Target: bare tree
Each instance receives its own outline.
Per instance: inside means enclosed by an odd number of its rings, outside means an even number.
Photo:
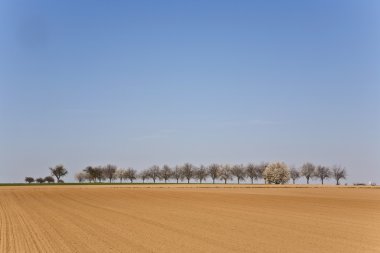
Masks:
[[[60,178],[68,174],[68,172],[66,168],[62,165],[58,165],[53,168],[49,168],[53,177],[54,175],[57,179],[57,183],[60,179]]]
[[[265,177],[264,176],[264,172],[266,168],[268,165],[268,163],[264,162],[262,162],[262,163],[256,166],[255,167],[258,179],[264,179],[266,185],[267,181]]]
[[[128,168],[125,172],[124,176],[126,176],[124,177],[130,180],[130,183],[133,183],[133,180],[135,180],[137,176],[137,174],[136,170],[135,170],[132,168]]]
[[[240,180],[243,180],[244,182],[245,177],[245,173],[244,166],[242,165],[234,165],[231,170],[231,175],[236,177],[238,182],[238,184],[240,184]]]
[[[300,179],[300,173],[297,169],[293,167],[293,168],[290,169],[290,178],[292,179],[293,183],[294,185],[295,183],[295,182],[299,177]]]
[[[215,182],[215,178],[216,180],[219,176],[219,170],[220,166],[217,164],[213,164],[209,165],[208,169],[208,173],[210,176],[213,182],[214,185]]]
[[[53,177],[52,176],[48,176],[44,178],[44,181],[50,183],[54,183],[55,181]],[[57,181],[57,183],[63,183],[63,180],[59,179],[61,180]]]
[[[150,177],[150,173],[149,170],[143,170],[139,175],[139,176],[142,180],[144,184],[146,182],[144,181]]]
[[[86,175],[87,180],[90,182],[96,182],[97,176],[95,168],[91,166],[88,166],[83,170]]]
[[[166,184],[168,179],[169,180],[172,176],[173,172],[171,168],[168,165],[164,165],[161,170],[160,173],[160,178],[164,180],[165,182]]]
[[[204,166],[202,165],[198,168],[194,169],[194,178],[198,180],[199,180],[200,183],[207,178],[208,174],[207,168]]]
[[[188,183],[190,183],[190,179],[193,178],[194,172],[194,167],[193,165],[189,163],[185,163],[182,167],[182,172],[184,177],[187,179]]]
[[[251,180],[252,185],[255,179],[256,181],[258,178],[257,170],[255,165],[251,163],[247,165],[245,171],[246,176],[250,178]]]
[[[314,176],[315,172],[315,166],[311,163],[306,163],[302,165],[301,171],[301,175],[305,177],[307,181],[307,184],[309,184],[309,180]]]
[[[117,169],[115,174],[116,175],[114,176],[120,180],[120,183],[122,183],[123,179],[127,178],[126,177],[125,173],[127,172],[125,170],[120,168],[121,169]]]
[[[318,165],[315,171],[315,172],[314,176],[319,178],[321,181],[322,186],[324,184],[324,180],[330,178],[331,176],[331,172],[329,168],[324,166]]]
[[[219,176],[220,180],[223,180],[225,184],[226,184],[228,180],[232,180],[231,169],[230,165],[223,165],[220,171]]]
[[[184,178],[182,171],[182,168],[181,167],[177,165],[173,171],[172,176],[175,180],[176,178],[177,185],[180,179],[182,182]]]
[[[103,167],[101,166],[97,166],[95,167],[94,168],[94,173],[96,177],[96,178],[100,184],[101,181],[106,179],[105,174],[103,172]]]
[[[37,178],[35,181],[41,184],[45,182],[46,181],[42,178]]]
[[[84,172],[80,172],[76,174],[75,175],[75,179],[80,183],[84,182],[86,179],[86,174]]]
[[[341,184],[339,182],[340,179],[346,179],[347,175],[345,168],[343,168],[339,166],[334,166],[332,169],[332,175],[333,177],[336,181],[336,185],[337,185]]]
[[[105,178],[109,179],[109,183],[111,183],[114,178],[115,180],[115,176],[117,168],[115,165],[107,164],[109,165],[107,165],[103,168],[102,172]]]
[[[153,166],[149,169],[149,177],[152,178],[153,182],[156,183],[156,178],[157,180],[160,176],[160,170],[159,166],[155,165]]]
[[[29,184],[34,182],[35,181],[33,177],[25,177],[25,182],[27,182]]]
[[[89,183],[94,182],[96,181],[88,174],[89,173],[83,172],[85,176],[85,181],[88,181]]]

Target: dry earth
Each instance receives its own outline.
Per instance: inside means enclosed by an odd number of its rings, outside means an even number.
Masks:
[[[312,188],[275,187],[265,188],[239,188],[235,187],[223,188],[199,188],[195,185],[178,188],[174,185],[167,188],[157,187],[91,186],[0,187],[0,252],[172,252],[346,252],[380,252],[380,189],[336,187]]]

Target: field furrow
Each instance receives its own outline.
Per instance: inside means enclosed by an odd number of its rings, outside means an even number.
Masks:
[[[239,252],[380,252],[380,191],[372,189],[338,188],[331,187],[323,188],[216,188],[194,187],[175,188],[175,186],[151,188],[137,187],[68,186],[30,187],[2,187],[0,191],[0,252]]]

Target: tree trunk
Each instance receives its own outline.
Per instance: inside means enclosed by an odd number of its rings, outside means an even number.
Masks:
[[[339,179],[336,179],[336,185],[339,185]]]
[[[178,185],[178,183],[179,179],[177,178],[176,180]]]
[[[224,182],[225,180],[225,185],[227,181],[225,178]]]
[[[293,184],[295,184],[295,179],[293,179]]]
[[[188,185],[190,180],[188,177]]]
[[[252,177],[251,179],[251,184],[253,184],[253,180],[254,181]]]
[[[155,180],[157,179],[153,178],[154,183],[157,181]]]
[[[240,179],[238,177],[238,184],[240,184]]]
[[[213,184],[215,184],[215,178],[213,178]]]
[[[324,183],[324,179],[322,177],[321,180],[322,186]]]
[[[307,184],[309,184],[309,177],[307,177]]]

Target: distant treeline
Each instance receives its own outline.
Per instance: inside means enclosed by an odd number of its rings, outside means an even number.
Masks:
[[[64,183],[64,182],[61,178],[67,175],[68,173],[67,169],[62,165],[58,165],[53,168],[49,168],[51,175],[52,176],[41,177],[34,179],[36,178],[30,177],[25,177],[25,182],[29,183],[29,184],[34,182],[39,183],[46,183],[44,182],[51,183],[57,182],[60,183]],[[55,176],[56,180],[54,178]]]
[[[171,167],[167,165],[160,166],[156,165],[139,172],[132,168],[125,169],[109,164],[105,166],[88,166],[81,172],[75,174],[75,179],[80,183],[86,182],[95,183],[107,182],[111,183],[117,180],[121,183],[126,182],[132,183],[136,180],[140,179],[144,183],[148,180],[152,180],[153,182],[162,181],[166,183],[171,180],[177,183],[185,181],[189,184],[192,180],[198,183],[204,183],[209,177],[213,183],[220,181],[226,184],[230,181],[236,179],[238,184],[243,181],[248,181],[253,184],[255,181],[262,180],[267,184],[283,184],[287,183],[291,180],[294,185],[298,179],[304,176],[308,184],[313,179],[318,179],[323,185],[326,180],[331,178],[335,180],[336,184],[339,185],[341,179],[346,179],[347,175],[345,168],[338,166],[329,167],[320,165],[317,166],[311,163],[305,163],[299,168],[291,167],[290,169],[284,162],[275,162],[273,163],[250,164],[244,165],[228,165],[212,164],[208,166],[201,165],[197,167],[189,163],[179,166]],[[55,182],[63,183],[62,177],[66,176],[68,173],[67,169],[62,165],[58,165],[50,169],[51,175],[44,178],[40,178],[26,177],[25,180],[28,184],[33,182],[42,183],[46,182],[51,183]]]

